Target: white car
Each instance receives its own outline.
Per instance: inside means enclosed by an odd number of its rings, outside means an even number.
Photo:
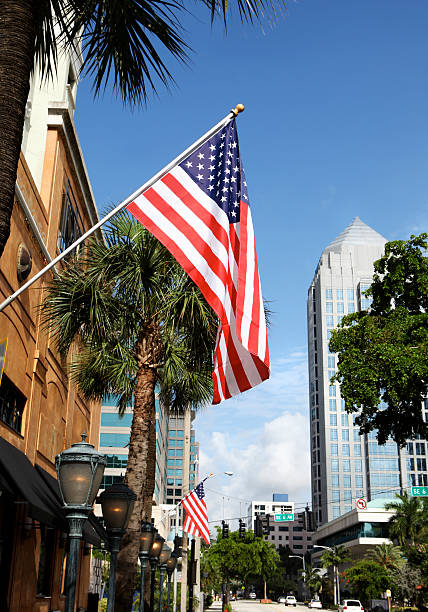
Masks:
[[[284,602],[286,606],[291,605],[296,606],[297,604],[296,598],[294,596],[290,596],[290,595],[285,598],[285,602]]]
[[[322,604],[320,600],[317,599],[313,599],[308,603],[308,607],[311,608],[315,608],[322,609]]]
[[[346,599],[348,600],[343,600],[339,607],[339,612],[364,612],[364,608],[359,600],[351,599]]]
[[[286,596],[284,595],[282,595],[278,597],[277,602],[280,603],[285,604]]]
[[[254,592],[250,592],[249,594],[249,598],[252,599],[256,599],[256,593]]]

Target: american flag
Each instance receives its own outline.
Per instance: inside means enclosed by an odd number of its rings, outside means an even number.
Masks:
[[[209,546],[210,541],[210,537],[208,525],[207,507],[204,498],[205,495],[204,491],[203,482],[201,482],[185,497],[180,501],[186,511],[186,515],[183,527],[184,531],[198,537],[202,537]]]
[[[213,382],[213,403],[216,404],[255,386],[269,377],[269,357],[264,309],[258,270],[253,227],[245,177],[239,151],[236,123],[233,119],[127,206],[128,210],[168,249],[199,288],[220,320],[214,359]]]

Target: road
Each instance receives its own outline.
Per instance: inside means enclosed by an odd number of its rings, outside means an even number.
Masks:
[[[262,604],[257,600],[238,600],[231,602],[233,612],[308,612],[309,610],[307,606],[297,604],[296,608],[292,606],[291,607],[276,603],[268,604]],[[210,608],[210,611],[215,612],[221,612],[221,602],[214,602]]]

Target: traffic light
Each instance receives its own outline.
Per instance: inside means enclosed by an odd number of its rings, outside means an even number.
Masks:
[[[270,514],[266,514],[268,515],[263,516],[262,523],[262,532],[264,536],[265,536],[269,535],[270,531],[270,526],[269,528],[270,520]]]
[[[229,526],[223,519],[222,524],[222,537],[224,538],[228,538],[229,532]]]
[[[255,518],[255,522],[254,531],[256,537],[262,537],[263,535],[263,527],[261,518],[258,514]]]
[[[239,519],[239,538],[244,538],[245,536],[246,529],[244,521],[241,519]]]

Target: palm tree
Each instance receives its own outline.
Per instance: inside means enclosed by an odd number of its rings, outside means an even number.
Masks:
[[[307,564],[304,572],[304,582],[308,587],[310,591],[312,596],[320,592],[322,585],[322,577],[320,574],[320,568],[315,568],[308,564]]]
[[[336,545],[329,549],[325,551],[322,555],[321,560],[323,567],[327,568],[331,567],[333,568],[333,572],[335,584],[335,591],[337,594],[337,603],[340,603],[340,582],[339,578],[338,567],[344,563],[350,560],[351,557],[349,549],[342,545],[336,546]]]
[[[382,544],[377,546],[366,555],[368,559],[373,560],[381,566],[388,570],[396,569],[402,566],[405,562],[402,556],[400,548],[390,543],[383,542]]]
[[[44,76],[54,74],[56,66],[57,44],[83,46],[84,61],[82,71],[92,77],[95,94],[104,90],[111,78],[114,90],[120,94],[124,102],[132,104],[146,102],[150,92],[158,89],[159,84],[166,85],[174,79],[161,56],[163,52],[180,61],[186,61],[189,48],[182,35],[179,15],[187,9],[185,0],[91,0],[10,0],[0,2],[0,258],[10,233],[10,220],[14,199],[14,192],[31,74],[37,61]],[[242,21],[249,22],[260,19],[266,9],[273,8],[275,0],[236,0],[235,4]],[[219,14],[226,25],[229,7],[227,0],[202,0],[213,20]]]
[[[78,343],[80,351],[71,356],[70,374],[86,398],[101,399],[106,393],[119,394],[118,410],[123,410],[133,398],[134,409],[125,482],[137,495],[137,500],[119,556],[116,609],[130,610],[136,572],[141,518],[150,520],[155,480],[156,442],[155,421],[155,386],[159,388],[162,402],[176,412],[209,402],[212,396],[212,366],[217,327],[217,319],[197,288],[166,249],[138,222],[124,212],[116,217],[106,231],[105,242],[90,242],[85,252],[73,261],[51,281],[41,310],[45,324],[53,335],[60,354],[66,357]]]
[[[425,524],[424,517],[426,510],[424,513],[424,506],[419,498],[411,496],[405,491],[404,493],[395,495],[397,501],[392,501],[385,504],[385,510],[394,510],[394,514],[390,519],[390,534],[392,539],[396,539],[402,547],[409,542],[414,546],[416,536],[418,532]]]

